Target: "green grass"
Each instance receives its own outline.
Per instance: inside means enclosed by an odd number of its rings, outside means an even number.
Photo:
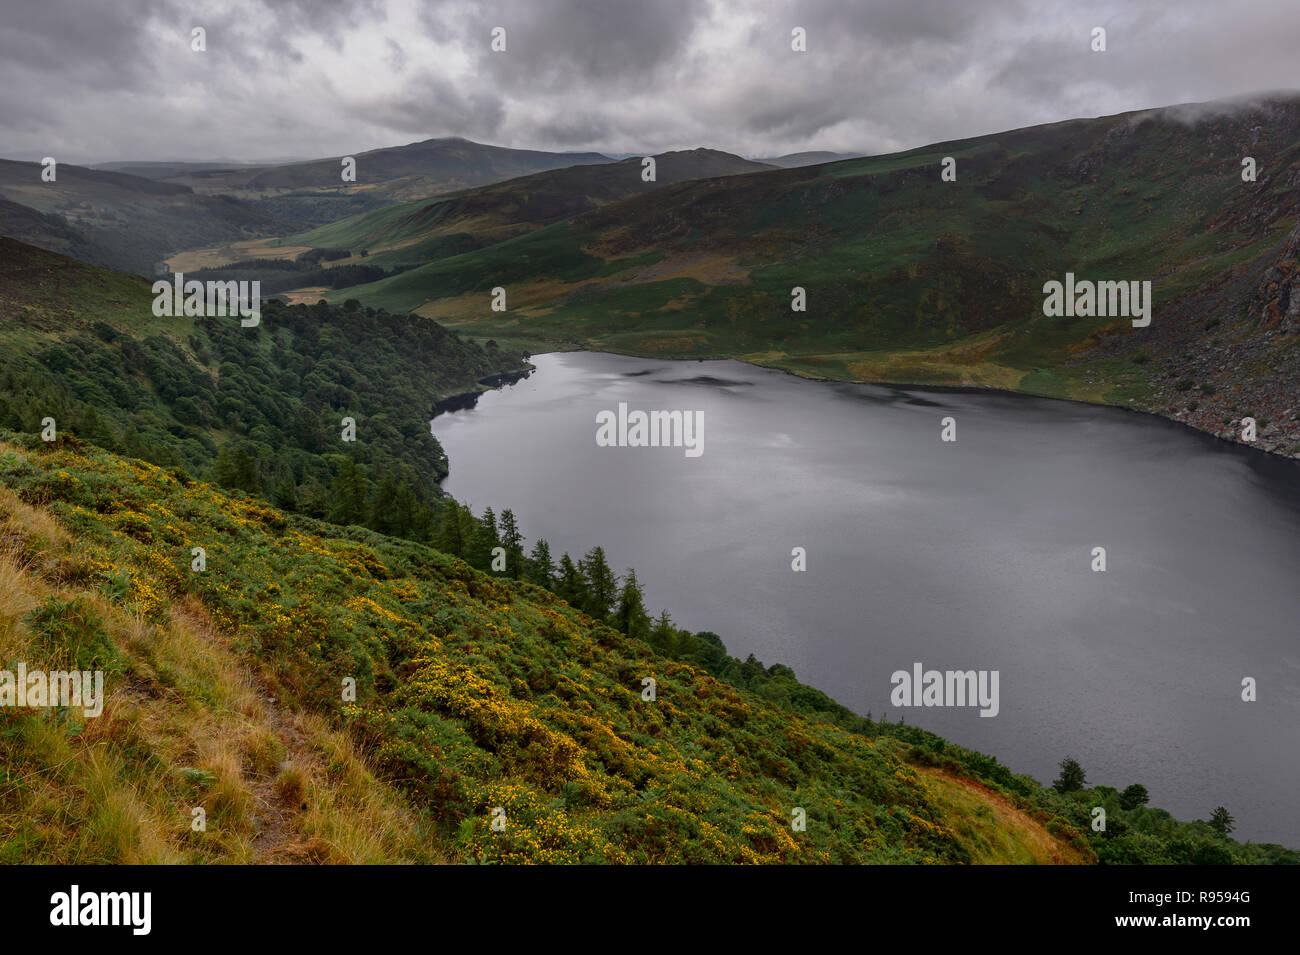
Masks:
[[[415,308],[476,337],[523,343],[531,350],[582,347],[670,357],[777,355],[769,362],[855,378],[853,367],[886,369],[919,383],[964,383],[971,361],[953,361],[953,351],[979,352],[977,379],[1046,394],[1125,403],[1155,394],[1154,364],[1142,370],[1108,360],[1098,343],[1116,331],[1133,351],[1146,347],[1179,312],[1226,312],[1219,289],[1275,257],[1300,208],[1282,183],[1300,167],[1300,99],[1277,100],[1265,135],[1251,140],[1257,117],[1244,113],[1213,118],[1196,127],[1156,114],[1132,114],[1036,127],[831,165],[736,176],[711,183],[684,182],[608,203],[570,219],[374,283],[333,293],[394,309]],[[1078,278],[1152,281],[1158,328],[1134,331],[1123,319],[1045,319],[1042,284],[1069,271]],[[1240,153],[1245,140],[1272,175],[1256,184],[1240,182]],[[513,305],[505,315],[486,309],[488,289],[504,286]],[[807,289],[808,313],[790,313],[790,289]],[[940,158],[957,158],[957,182],[940,182]],[[1234,318],[1249,305],[1241,298],[1225,307]]]

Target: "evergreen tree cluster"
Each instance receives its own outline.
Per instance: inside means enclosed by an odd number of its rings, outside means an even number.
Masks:
[[[187,332],[181,318],[168,334],[142,321],[138,335],[105,321],[80,322],[60,337],[45,337],[39,349],[6,348],[0,354],[0,428],[34,434],[46,418],[54,418],[59,434],[72,434],[106,449],[186,472],[189,476],[267,498],[282,509],[347,524],[361,524],[389,534],[427,541],[441,518],[439,481],[447,472],[446,456],[427,426],[439,398],[476,389],[481,378],[521,369],[524,357],[478,346],[428,320],[361,308],[355,303],[287,306],[268,301],[256,329],[243,328],[234,318],[194,318]],[[357,441],[344,442],[342,420],[350,416],[356,423]]]

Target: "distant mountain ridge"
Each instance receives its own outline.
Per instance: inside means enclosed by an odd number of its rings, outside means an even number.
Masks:
[[[916,384],[974,385],[1129,406],[1162,414],[1231,440],[1241,440],[1243,417],[1261,425],[1256,447],[1300,456],[1300,340],[1294,319],[1297,290],[1290,239],[1300,217],[1300,94],[1272,94],[1249,101],[1201,104],[1068,121],[936,144],[895,154],[673,184],[646,195],[630,196],[483,249],[469,250],[374,282],[329,293],[396,310],[413,310],[478,334],[535,350],[583,347],[666,357],[738,357],[816,377]],[[1156,309],[1149,328],[1133,328],[1123,316],[1047,317],[1043,311],[1043,285],[1068,273],[1096,280],[1150,280]],[[504,314],[482,305],[493,286],[505,286],[513,306]],[[807,312],[791,311],[793,289],[805,289]],[[1253,182],[1243,179],[1245,158],[1259,170]],[[955,180],[941,179],[945,159],[952,159]]]
[[[390,201],[416,199],[556,168],[610,162],[610,158],[595,152],[561,153],[493,146],[457,137],[444,137],[355,153],[357,176],[356,183],[343,183],[341,176],[341,156],[298,163],[265,167],[196,170],[170,180],[205,194],[226,194],[246,198],[301,191],[328,190],[347,192],[365,191]]]
[[[766,157],[758,158],[754,161],[782,168],[795,168],[812,165],[817,165],[863,157],[859,153],[839,153],[828,151],[805,151],[776,157]]]
[[[42,180],[42,164],[0,160],[0,200],[0,234],[80,257],[92,263],[144,275],[154,274],[162,260],[179,249],[293,231],[295,222],[226,196],[200,196],[186,186],[122,173],[61,163],[55,166],[55,181]],[[63,225],[55,228],[48,217],[55,216]]]
[[[205,256],[218,266],[251,259],[262,269],[270,268],[266,258],[283,250],[296,255],[307,249],[345,253],[325,263],[331,270],[343,267],[404,270],[475,249],[483,248],[601,207],[605,204],[686,181],[765,171],[774,168],[721,151],[699,148],[655,155],[655,179],[646,181],[642,157],[551,170],[414,202],[391,204],[276,241],[177,258],[178,263],[193,262]],[[287,285],[268,272],[258,272],[279,290],[292,287],[292,275],[286,277]],[[302,275],[301,285],[312,286],[326,277],[315,271]],[[292,273],[298,266],[286,260],[283,270]],[[305,300],[315,301],[316,292],[306,291]]]

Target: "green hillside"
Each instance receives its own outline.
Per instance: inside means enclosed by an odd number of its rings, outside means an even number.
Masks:
[[[680,182],[760,171],[769,167],[714,150],[698,149],[657,155],[655,182],[643,181],[641,159],[571,167],[533,174],[432,199],[388,205],[279,240],[193,252],[176,260],[177,266],[191,263],[209,266],[200,270],[187,265],[186,272],[200,278],[257,278],[268,293],[290,293],[299,300],[316,301],[325,291],[350,287],[472,250],[481,249],[598,208],[604,204]]]
[[[5,240],[0,245],[0,334],[4,339],[0,433],[0,669],[103,669],[109,698],[102,718],[70,710],[0,707],[0,860],[52,862],[578,862],[1227,863],[1296,862],[1300,855],[1277,846],[1238,844],[1208,822],[1181,822],[1107,785],[1058,792],[920,729],[860,717],[799,681],[789,667],[728,656],[722,637],[649,621],[634,576],[612,576],[597,545],[576,564],[536,542],[530,554],[512,513],[474,515],[432,485],[446,463],[423,423],[432,400],[515,368],[519,358],[465,343],[428,321],[347,308],[267,308],[256,330],[232,320],[153,318],[146,283]],[[352,412],[361,438],[349,446],[338,440],[339,416]],[[1088,831],[1093,806],[1107,806],[1107,833]],[[490,572],[496,545],[508,553],[505,571]],[[53,441],[37,436],[47,416],[59,423]],[[206,812],[206,829],[192,828],[195,807]]]
[[[1060,794],[921,730],[809,709],[818,694],[800,686],[786,668],[729,660],[718,645],[701,660],[665,655],[529,584],[484,573],[427,546],[293,516],[65,438],[49,445],[31,436],[8,435],[0,454],[0,662],[105,671],[108,703],[98,719],[70,710],[0,709],[0,749],[8,775],[0,793],[0,859],[11,862],[327,861],[845,863],[1296,862],[1300,855],[1275,846],[1239,845],[1207,823],[1181,823],[1106,786]],[[1094,805],[1108,806],[1108,832],[1084,834]],[[192,568],[195,546],[207,552],[203,570]],[[206,829],[193,829],[194,808],[205,810]],[[779,682],[781,702],[765,691]]]
[[[665,357],[737,357],[813,376],[884,382],[979,385],[1142,407],[1221,433],[1229,421],[1251,411],[1275,424],[1269,444],[1291,454],[1300,449],[1300,423],[1290,416],[1286,392],[1255,371],[1275,367],[1286,381],[1300,383],[1289,237],[1300,217],[1300,99],[1290,95],[1255,106],[1176,108],[1029,128],[878,157],[667,186],[651,195],[631,197],[488,247],[446,257],[377,281],[329,293],[394,310],[413,310],[473,334],[543,348],[594,348]],[[1068,272],[1083,280],[1150,280],[1156,304],[1150,328],[1133,329],[1126,318],[1044,317],[1042,284]],[[488,308],[490,288],[507,288],[509,311]],[[791,312],[791,289],[806,289],[807,312]],[[1256,160],[1259,181],[1242,181],[1242,158]],[[941,182],[941,160],[956,160],[957,181]]]
[[[160,263],[177,251],[294,231],[299,220],[272,213],[230,197],[197,195],[187,187],[116,172],[59,163],[54,182],[43,182],[41,164],[0,160],[0,201],[0,234],[48,249],[80,256],[94,264],[148,276],[154,275]],[[65,236],[50,237],[49,228],[40,226],[30,210],[59,219]]]
[[[427,426],[437,403],[450,395],[482,389],[481,379],[525,368],[522,356],[464,341],[432,321],[349,307],[265,305],[259,327],[246,329],[234,318],[155,318],[149,281],[100,269],[0,237],[0,427],[36,432],[44,418],[103,447],[172,467],[324,516],[339,500],[332,490],[340,479],[403,494],[411,520],[432,521],[446,458]],[[361,440],[344,443],[341,421],[353,417]]]
[[[610,162],[609,158],[597,153],[550,152],[500,147],[477,143],[457,137],[447,137],[356,153],[356,182],[341,181],[341,157],[258,167],[195,168],[180,170],[169,182],[193,188],[199,194],[230,196],[245,200],[271,214],[313,224],[327,223],[394,202],[409,201],[553,169]]]
[[[607,203],[681,182],[762,171],[769,167],[715,150],[700,149],[656,155],[656,181],[642,181],[642,161],[636,158],[537,173],[427,201],[390,206],[281,240],[284,245],[369,251],[368,264],[393,265],[421,264],[454,253],[484,246],[596,209]]]

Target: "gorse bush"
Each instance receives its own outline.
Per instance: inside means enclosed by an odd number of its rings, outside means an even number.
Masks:
[[[228,498],[205,484],[183,483],[161,469],[91,450],[45,449],[0,453],[0,480],[29,502],[40,501],[77,539],[77,551],[88,565],[152,583],[168,608],[196,599],[242,655],[266,673],[273,695],[286,706],[318,713],[364,742],[382,775],[406,793],[450,856],[481,861],[734,862],[969,862],[976,858],[948,823],[923,779],[893,747],[771,703],[652,650],[530,583],[476,572],[464,562],[418,543],[283,515],[252,499]],[[806,807],[810,825],[796,836],[789,825],[794,807]],[[206,547],[207,571],[190,571],[190,546]],[[58,487],[95,488],[74,504],[58,497]],[[87,572],[94,592],[106,595],[108,579]],[[145,608],[148,598],[130,589],[128,606]],[[343,699],[344,678],[355,681],[356,700]],[[509,820],[504,830],[493,829],[494,810]],[[654,699],[644,698],[646,677],[656,681]]]
[[[123,659],[98,612],[84,596],[66,599],[51,595],[29,614],[24,621],[35,640],[33,648],[49,669],[116,672],[122,671]]]
[[[788,667],[731,658],[717,634],[680,631],[665,612],[641,640],[615,629],[623,619],[642,624],[592,549],[572,582],[605,594],[588,605],[608,615],[601,620],[522,578],[486,574],[428,545],[280,513],[267,505],[69,442],[60,449],[23,437],[0,454],[0,480],[31,506],[40,505],[77,539],[64,570],[87,587],[86,600],[106,599],[145,620],[166,621],[178,608],[199,606],[284,707],[317,715],[362,744],[382,779],[401,790],[446,858],[487,862],[968,862],[997,860],[962,799],[1005,799],[1003,814],[977,824],[997,827],[996,843],[1018,846],[1016,859],[1046,861],[1030,845],[1053,844],[1053,860],[1125,862],[1292,861],[1297,855],[1275,846],[1240,846],[1205,823],[1182,823],[1142,805],[1126,813],[1114,789],[1057,793],[921,729],[859,717],[799,683]],[[72,633],[96,624],[63,598],[30,619],[71,646],[98,645]],[[230,780],[209,787],[228,818],[247,798]],[[1113,823],[1105,834],[1088,833],[1089,810],[1099,796],[1107,800]],[[206,548],[206,571],[190,569],[190,547]],[[296,799],[302,784],[287,776],[272,783]],[[259,740],[248,758],[266,762],[276,750]],[[796,807],[807,813],[804,831],[790,826]]]

